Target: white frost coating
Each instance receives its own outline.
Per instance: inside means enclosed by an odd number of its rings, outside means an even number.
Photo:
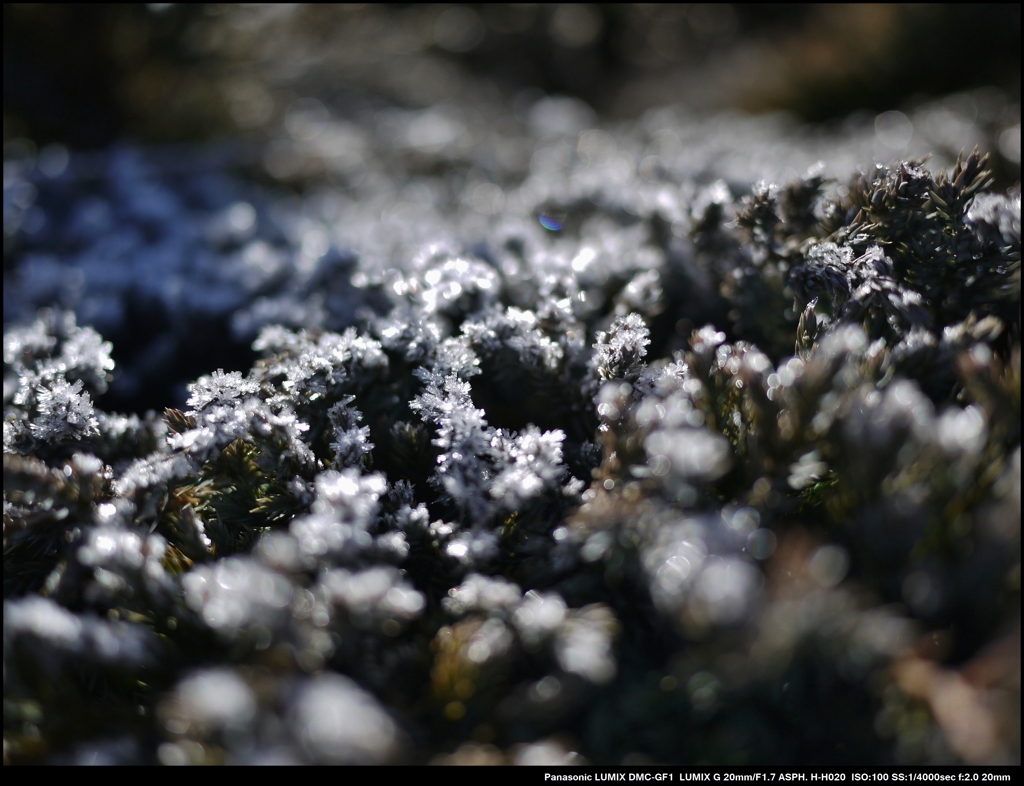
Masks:
[[[224,668],[214,668],[194,673],[181,682],[176,689],[175,694],[181,712],[190,723],[207,728],[220,728],[248,723],[255,715],[258,706],[253,692],[243,679],[234,671]]]
[[[494,498],[502,500],[504,506],[511,509],[517,509],[525,502],[539,495],[547,488],[551,488],[566,472],[562,464],[562,444],[566,435],[560,430],[549,431],[541,434],[536,427],[530,426],[524,434],[516,437],[508,452],[514,461],[513,465],[502,471],[494,481],[490,493]]]
[[[292,710],[296,734],[307,754],[317,763],[366,765],[390,763],[399,752],[399,732],[396,724],[375,699],[349,679],[340,675],[332,674],[313,678],[303,686]]]
[[[712,481],[727,473],[731,465],[731,451],[728,441],[723,437],[705,429],[686,428],[654,431],[645,441],[645,447],[652,462],[659,456],[667,457],[670,461],[673,470],[683,478],[705,481]]]
[[[448,597],[442,600],[443,607],[451,614],[458,615],[475,610],[487,611],[512,608],[518,605],[522,597],[522,592],[518,586],[500,577],[489,577],[478,574],[470,574],[462,584],[449,590]]]
[[[745,561],[732,558],[721,558],[711,562],[702,573],[698,582],[698,596],[712,620],[720,624],[728,624],[741,620],[747,613],[760,588],[762,577],[759,570]]]
[[[555,652],[560,666],[567,672],[577,674],[596,684],[604,684],[612,680],[616,673],[616,664],[612,650],[612,639],[607,631],[581,620],[572,620],[558,635],[555,645]]]

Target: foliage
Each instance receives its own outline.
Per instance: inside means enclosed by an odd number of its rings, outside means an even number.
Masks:
[[[1019,698],[1020,482],[1020,195],[990,193],[985,159],[976,152],[934,175],[918,160],[877,167],[834,190],[820,168],[793,182],[736,189],[720,180],[608,181],[623,165],[615,157],[537,171],[506,199],[519,205],[487,224],[488,244],[474,247],[430,236],[435,218],[408,218],[389,252],[297,254],[279,279],[269,245],[238,252],[233,276],[255,283],[247,295],[226,282],[212,310],[231,314],[241,336],[259,323],[253,368],[202,375],[163,417],[108,414],[100,405],[114,368],[110,344],[59,307],[4,329],[4,564],[5,760],[372,763],[402,761],[999,762],[1020,760],[1012,702]],[[178,299],[184,327],[171,331],[187,347],[190,318],[203,325],[201,286]],[[977,720],[969,734],[950,706]],[[386,243],[378,223],[361,240]]]

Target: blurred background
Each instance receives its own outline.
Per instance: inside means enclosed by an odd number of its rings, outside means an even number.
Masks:
[[[696,110],[731,108],[753,112],[785,110],[806,121],[830,121],[856,112],[901,109],[935,97],[980,87],[995,87],[1020,102],[1020,5],[646,4],[519,4],[467,5],[52,5],[4,4],[4,138],[63,143],[73,149],[101,148],[127,136],[141,143],[196,141],[248,133],[275,126],[295,100],[314,96],[338,112],[356,112],[382,103],[413,108],[448,102],[479,104],[529,99],[530,91],[574,96],[588,103],[602,118],[634,118],[657,105],[683,103]]]
[[[352,292],[328,298],[326,321],[310,315],[317,285],[287,303],[273,299],[283,280],[301,286],[289,271],[301,248],[335,249],[324,258],[359,258],[369,277],[411,257],[419,243],[446,233],[472,246],[493,234],[485,225],[509,214],[513,190],[533,177],[558,185],[569,162],[622,166],[643,182],[708,183],[722,177],[737,198],[758,180],[791,181],[820,159],[836,182],[873,163],[929,155],[928,168],[943,169],[975,146],[988,153],[998,191],[1020,181],[1020,5],[649,4],[79,5],[4,5],[4,321],[30,319],[36,308],[56,301],[113,340],[118,367],[109,405],[138,412],[184,400],[185,382],[216,367],[248,369],[253,335],[267,321],[340,329],[355,322]],[[327,188],[327,202],[351,206],[324,219],[311,196]],[[415,211],[436,202],[437,212],[414,220]],[[638,193],[636,184],[621,183],[620,194]]]

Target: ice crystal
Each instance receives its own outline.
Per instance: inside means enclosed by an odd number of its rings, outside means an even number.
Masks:
[[[608,332],[599,332],[596,337],[595,354],[590,366],[601,380],[626,379],[632,381],[638,377],[643,368],[643,359],[647,354],[647,347],[650,343],[649,332],[640,314],[632,313],[625,317],[617,317]]]
[[[511,466],[504,469],[494,480],[490,494],[511,510],[519,509],[528,501],[554,485],[566,473],[562,461],[562,444],[566,436],[560,431],[546,432],[542,434],[534,427],[514,439],[507,449],[507,454],[512,460]]]
[[[43,384],[35,392],[37,414],[30,423],[30,428],[33,435],[46,442],[56,442],[64,440],[77,439],[98,433],[98,422],[94,414],[94,408],[89,394],[82,392],[84,381],[78,380],[73,385],[62,379],[58,379],[49,384]]]
[[[215,404],[231,404],[240,398],[247,398],[258,393],[258,385],[255,381],[243,379],[242,375],[238,372],[225,373],[222,369],[207,377],[202,377],[195,383],[189,387],[190,396],[187,403],[197,414]]]
[[[791,138],[767,121],[659,110],[611,128],[572,99],[544,98],[506,118],[447,108],[384,109],[344,120],[309,98],[284,111],[285,138],[270,143],[261,187],[200,167],[172,171],[149,151],[119,149],[72,161],[60,183],[25,163],[4,167],[13,238],[5,248],[4,425],[5,757],[25,761],[396,763],[400,761],[679,762],[1016,761],[1015,719],[1020,546],[1020,189],[996,194],[983,155],[871,164],[876,134]],[[983,747],[953,715],[949,685],[993,733]],[[113,402],[147,402],[156,389],[162,414],[110,413]],[[125,351],[116,370],[101,328]],[[47,229],[29,233],[37,207]]]
[[[335,454],[335,465],[340,468],[362,465],[364,457],[371,453],[374,446],[369,440],[370,429],[365,426],[357,426],[363,417],[356,409],[346,406],[355,398],[350,396],[334,405],[327,413],[335,432],[335,439],[330,445]]]

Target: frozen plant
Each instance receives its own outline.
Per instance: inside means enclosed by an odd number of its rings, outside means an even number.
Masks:
[[[294,113],[267,156],[270,186],[166,171],[145,150],[99,153],[87,178],[72,155],[66,180],[52,182],[26,165],[5,167],[5,194],[20,199],[5,257],[4,420],[5,762],[116,760],[171,764],[289,762],[366,764],[428,761],[754,763],[1019,762],[1020,408],[1020,191],[994,192],[984,156],[871,165],[863,137],[790,138],[766,121],[658,111],[612,129],[573,100],[545,98],[517,116],[486,123],[461,107],[385,110],[344,122],[322,105],[315,138]],[[115,407],[156,388],[161,413],[117,414]],[[359,173],[338,167],[353,139],[361,140]],[[46,220],[32,235],[30,195]],[[286,199],[272,181],[290,177]]]

